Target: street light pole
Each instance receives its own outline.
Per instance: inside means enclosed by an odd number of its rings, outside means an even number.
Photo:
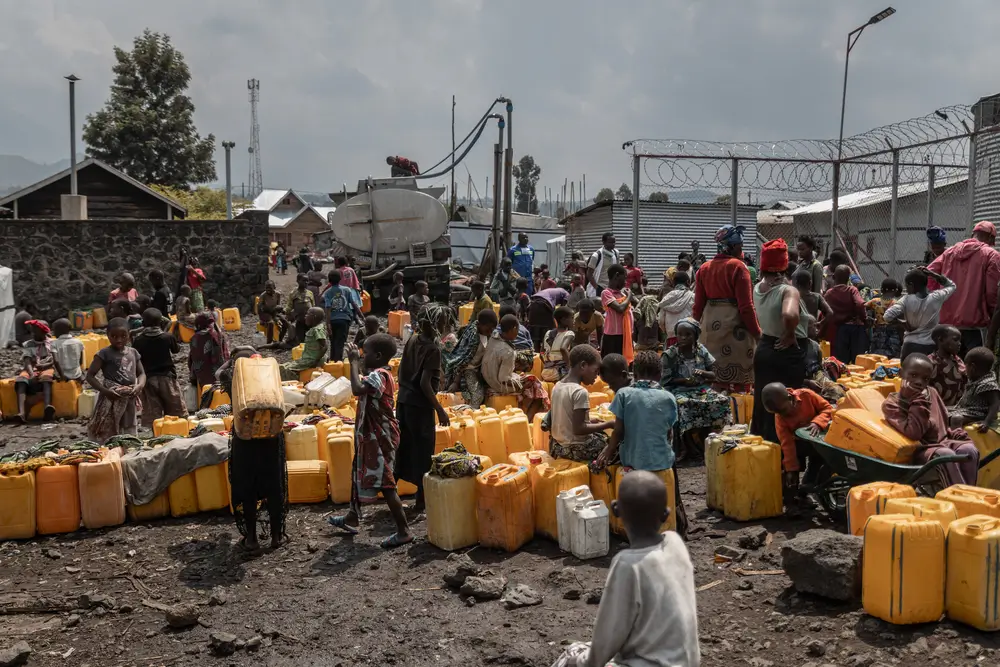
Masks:
[[[226,189],[226,208],[227,220],[233,220],[232,196],[231,161],[231,150],[236,144],[231,141],[223,141],[222,145],[225,151],[225,167]]]
[[[897,11],[890,6],[870,18],[868,22],[851,31],[847,37],[847,42],[842,93],[842,100],[838,141],[837,161],[834,165],[834,189],[832,203],[831,234],[829,249],[832,249],[836,242],[836,234],[839,215],[839,199],[841,160],[843,153],[843,141],[849,62],[850,53],[865,28],[880,22],[893,14]]]
[[[77,178],[77,171],[75,123],[75,83],[80,79],[73,74],[63,77],[69,81],[69,104],[71,155],[70,195],[78,195]]]

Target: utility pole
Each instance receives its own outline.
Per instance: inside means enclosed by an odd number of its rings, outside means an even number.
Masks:
[[[226,220],[233,220],[232,197],[231,157],[231,150],[236,144],[231,141],[223,141],[222,145],[225,151],[225,171],[226,193]]]
[[[452,95],[452,102],[451,131],[452,136],[451,173],[451,202],[450,219],[454,219],[457,206],[457,199],[455,173],[456,148],[455,129],[455,112],[456,102],[455,95]]]
[[[76,147],[75,105],[75,83],[81,79],[72,74],[64,78],[69,81],[69,114],[70,118],[71,166],[70,195],[78,195],[77,170]]]

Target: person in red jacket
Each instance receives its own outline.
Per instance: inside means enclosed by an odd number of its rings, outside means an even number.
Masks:
[[[744,226],[724,225],[716,234],[715,239],[718,245],[718,254],[698,269],[695,284],[695,297],[692,316],[699,321],[705,334],[702,342],[716,360],[716,380],[717,386],[744,389],[753,382],[753,355],[761,333],[754,307],[750,274],[742,259],[743,237]]]
[[[953,325],[962,332],[962,348],[960,353],[963,357],[970,349],[995,342],[988,341],[987,326],[995,339],[996,328],[990,325],[998,303],[998,285],[1000,281],[1000,253],[995,249],[996,229],[993,223],[983,220],[975,225],[971,239],[967,239],[947,249],[928,266],[929,270],[941,274],[955,282],[957,286],[955,293],[941,306],[940,323]],[[928,283],[931,291],[940,287],[933,279]]]
[[[387,156],[386,163],[391,166],[391,175],[393,178],[414,176],[421,175],[417,163],[401,156]]]

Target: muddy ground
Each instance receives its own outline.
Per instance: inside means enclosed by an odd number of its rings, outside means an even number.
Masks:
[[[0,652],[21,640],[31,645],[30,665],[90,665],[94,667],[216,664],[233,665],[550,665],[568,640],[588,640],[610,558],[582,562],[560,552],[555,544],[538,538],[514,555],[474,547],[465,553],[513,584],[527,584],[543,597],[539,606],[508,610],[500,601],[472,603],[447,587],[441,577],[452,568],[445,553],[426,543],[424,523],[414,524],[417,543],[389,553],[377,545],[393,528],[385,507],[377,507],[365,518],[362,534],[352,539],[334,534],[323,518],[339,508],[327,504],[292,507],[288,522],[289,544],[253,559],[236,547],[237,531],[227,514],[209,514],[0,545]],[[1000,664],[1000,643],[993,637],[950,622],[907,628],[894,627],[866,616],[857,604],[836,604],[795,593],[780,569],[780,547],[785,540],[812,527],[837,527],[819,512],[761,522],[771,535],[769,543],[735,565],[715,563],[714,552],[722,545],[737,546],[739,525],[705,508],[705,469],[698,463],[680,468],[679,478],[691,525],[689,548],[695,571],[703,664],[752,666],[995,665]],[[52,437],[79,437],[86,426],[66,421],[53,427],[0,425],[0,453]],[[185,602],[198,604],[200,623],[187,630],[170,630],[159,607]],[[224,633],[221,652],[236,651],[220,658],[210,646],[212,633]],[[21,607],[48,607],[48,613],[18,613]],[[8,368],[16,357],[4,350],[0,365]],[[613,538],[612,556],[626,545]]]

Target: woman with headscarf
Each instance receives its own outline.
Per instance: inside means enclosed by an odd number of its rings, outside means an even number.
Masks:
[[[807,373],[805,355],[808,342],[808,313],[797,289],[790,284],[785,274],[788,263],[787,245],[782,238],[764,244],[761,254],[762,280],[754,287],[753,296],[762,333],[754,358],[754,407],[751,432],[773,442],[778,442],[773,414],[767,411],[761,398],[762,389],[770,383],[781,383],[790,389],[802,388]]]
[[[730,415],[730,398],[714,391],[711,386],[715,379],[715,359],[707,348],[699,342],[702,326],[692,318],[684,318],[675,325],[673,332],[677,342],[663,353],[661,362],[662,366],[661,385],[676,397],[678,408],[678,432],[681,446],[677,454],[682,460],[687,453],[701,449],[706,435],[711,431],[720,429],[727,421]]]
[[[931,263],[947,249],[947,240],[945,230],[937,226],[933,226],[926,229],[926,234],[929,246],[924,255],[924,264],[926,265]]]
[[[754,307],[750,273],[742,259],[743,235],[744,227],[725,225],[715,235],[719,253],[697,271],[693,317],[699,321],[705,334],[704,344],[715,359],[716,385],[743,390],[753,382],[754,352],[761,333]]]
[[[189,356],[190,379],[198,391],[206,385],[213,385],[216,381],[216,373],[229,358],[228,343],[218,326],[214,317],[210,312],[203,311],[198,313],[195,319],[195,327],[196,331],[190,343]]]

